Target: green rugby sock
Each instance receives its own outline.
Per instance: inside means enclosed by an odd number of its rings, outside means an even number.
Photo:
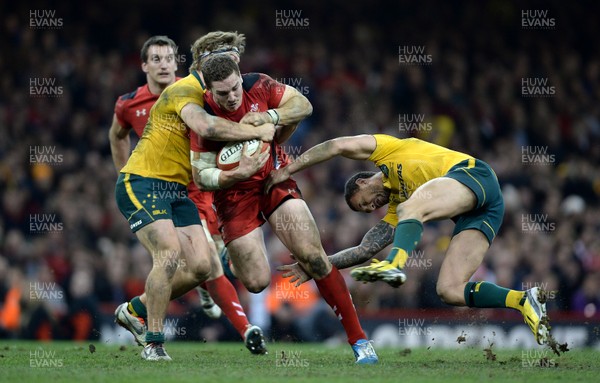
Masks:
[[[128,307],[129,311],[135,316],[142,317],[145,321],[147,317],[147,311],[145,306],[141,301],[138,295],[129,302]]]
[[[465,287],[464,292],[465,301],[468,307],[487,308],[513,308],[520,311],[522,307],[522,302],[525,292],[504,288],[489,282],[468,282]]]
[[[153,332],[147,331],[145,339],[147,344],[148,343],[164,343],[165,339],[164,333],[160,332]]]
[[[391,264],[396,267],[400,268],[404,267],[410,253],[414,250],[421,238],[423,231],[423,226],[420,221],[413,219],[407,219],[399,222],[395,230],[393,245],[393,247],[390,253],[386,259]]]

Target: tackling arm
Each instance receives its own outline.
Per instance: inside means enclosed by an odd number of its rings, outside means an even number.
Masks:
[[[114,113],[112,124],[109,130],[109,140],[113,162],[118,173],[124,167],[128,160],[131,146],[129,133],[131,128],[125,128],[120,125],[116,116]]]
[[[313,108],[309,100],[296,89],[286,85],[284,92],[278,104],[277,108],[272,108],[265,112],[248,112],[239,123],[247,123],[256,126],[270,122],[278,126],[275,136],[276,143],[283,143],[292,135],[300,122],[312,114]]]
[[[360,245],[343,250],[329,257],[330,262],[339,269],[346,268],[360,264],[370,259],[387,246],[393,242],[395,229],[389,224],[384,221],[381,221],[368,231],[363,238]]]
[[[247,124],[241,124],[208,114],[200,105],[192,103],[187,103],[181,110],[181,117],[187,126],[201,137],[215,141],[242,141],[254,139],[258,139],[268,142],[272,141],[275,130],[274,125],[269,123],[263,124],[259,126],[254,126]]]
[[[290,175],[306,168],[340,155],[347,158],[358,160],[366,160],[376,148],[376,142],[373,136],[369,135],[360,135],[358,136],[341,137],[326,141],[311,148],[304,153],[289,165],[285,167]]]
[[[356,136],[350,136],[337,138],[326,141],[311,148],[305,152],[288,165],[282,168],[272,171],[264,189],[268,192],[272,186],[288,179],[291,175],[304,169],[339,155],[348,158],[358,160],[367,160],[376,148],[376,139],[371,135],[360,135]]]
[[[380,251],[393,242],[394,228],[384,221],[381,221],[366,233],[359,246],[346,249],[328,257],[331,263],[339,269],[346,268],[360,264],[371,258]],[[303,283],[312,279],[299,263],[292,264],[279,266],[277,269],[283,272],[283,277],[290,278],[290,282],[298,286]]]

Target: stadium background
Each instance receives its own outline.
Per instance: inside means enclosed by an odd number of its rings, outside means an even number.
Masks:
[[[600,214],[597,201],[600,190],[600,56],[597,42],[599,5],[595,2],[456,2],[405,4],[366,2],[261,2],[260,6],[231,1],[205,2],[108,1],[100,3],[56,2],[3,2],[0,7],[2,21],[0,41],[0,176],[1,192],[0,243],[0,332],[3,337],[41,339],[110,339],[116,332],[111,315],[116,305],[140,293],[152,261],[138,243],[115,205],[113,193],[116,178],[107,137],[116,98],[146,82],[139,61],[140,46],[151,35],[166,34],[179,44],[179,75],[184,76],[191,61],[189,47],[196,38],[211,30],[236,30],[247,35],[247,47],[241,61],[242,72],[259,71],[297,88],[313,102],[314,112],[285,146],[293,156],[328,138],[359,133],[387,133],[400,137],[417,136],[476,156],[491,164],[501,181],[507,206],[504,225],[475,278],[518,289],[536,286],[559,291],[551,305],[551,318],[579,324],[598,340],[592,325],[600,322]],[[396,333],[409,326],[427,334],[436,320],[489,321],[501,319],[518,324],[521,316],[487,310],[463,311],[442,305],[435,293],[435,279],[453,226],[448,222],[429,225],[410,265],[408,284],[397,290],[382,284],[359,285],[347,278],[355,303],[369,328],[386,321]],[[350,211],[340,194],[346,178],[358,170],[375,169],[366,163],[335,159],[296,176],[320,229],[324,247],[329,254],[359,243],[364,233],[381,218],[384,211],[367,216]],[[270,328],[272,339],[335,340],[341,328],[308,285],[301,291],[292,290],[275,272],[270,291],[260,298],[239,292],[254,321]],[[204,317],[194,292],[170,306],[174,336],[187,339],[237,339],[225,320],[213,322]],[[289,262],[288,254],[266,229],[266,240],[273,266]]]

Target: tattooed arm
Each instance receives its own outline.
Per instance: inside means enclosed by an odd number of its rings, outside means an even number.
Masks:
[[[330,262],[338,269],[346,268],[360,264],[370,259],[380,251],[393,242],[394,234],[394,227],[383,221],[381,221],[368,231],[363,238],[360,245],[343,250],[329,257]],[[283,277],[290,277],[290,282],[297,286],[311,279],[298,263],[288,265],[284,265],[277,268],[279,271],[283,271]]]
[[[381,221],[367,232],[358,246],[343,250],[329,257],[329,259],[334,266],[339,269],[346,268],[360,264],[370,259],[380,251],[393,242],[394,234],[394,228],[389,224],[383,221]]]

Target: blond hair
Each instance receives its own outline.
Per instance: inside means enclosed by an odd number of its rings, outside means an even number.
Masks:
[[[192,44],[191,49],[193,61],[190,67],[190,73],[194,70],[200,71],[201,63],[204,59],[208,57],[213,53],[224,53],[228,51],[232,51],[237,53],[240,55],[245,51],[246,39],[244,34],[239,34],[237,31],[233,32],[213,31],[199,38]]]

